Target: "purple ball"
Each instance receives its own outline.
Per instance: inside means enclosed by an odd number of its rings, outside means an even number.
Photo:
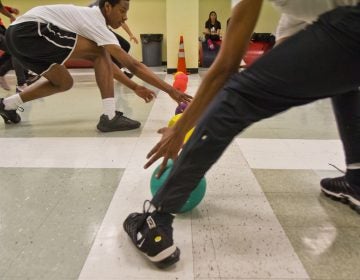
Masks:
[[[175,111],[175,115],[182,113],[183,113],[187,106],[187,103],[181,102],[180,105],[178,105]]]

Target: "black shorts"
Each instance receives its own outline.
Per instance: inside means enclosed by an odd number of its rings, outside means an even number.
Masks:
[[[44,74],[46,72],[55,64],[63,64],[70,56],[77,42],[77,34],[75,33],[63,30],[56,26],[50,23],[30,22],[26,22],[9,26],[6,32],[6,40],[10,53],[19,60],[20,63],[26,68],[40,75]]]

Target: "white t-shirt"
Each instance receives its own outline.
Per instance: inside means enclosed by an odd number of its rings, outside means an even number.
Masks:
[[[105,19],[100,10],[99,7],[83,7],[72,5],[59,5],[38,6],[30,10],[23,15],[18,17],[12,24],[13,25],[20,23],[32,21],[46,23],[50,23],[57,26],[62,29],[76,33],[86,38],[95,42],[99,46],[114,44],[119,45],[119,43],[115,36],[107,27]]]
[[[307,25],[315,21],[318,17],[320,15],[337,7],[342,6],[354,6],[360,3],[360,0],[269,0],[280,10],[282,14],[277,28],[276,34],[276,38],[279,39],[290,36],[296,33],[301,30]]]

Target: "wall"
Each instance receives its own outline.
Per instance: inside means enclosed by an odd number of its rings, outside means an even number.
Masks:
[[[275,33],[276,27],[280,16],[279,13],[273,6],[269,1],[263,1],[263,4],[261,12],[259,19],[255,28],[255,32],[262,33]],[[231,0],[231,7],[235,6],[235,5],[241,1],[242,0]]]
[[[269,32],[275,34],[276,27],[279,19],[280,18],[280,14],[273,6],[269,1],[264,1],[259,19],[257,24],[255,28],[255,32],[263,33],[267,33]]]
[[[131,42],[131,48],[130,53],[136,58],[141,61],[142,59],[142,55],[140,38],[140,34],[163,34],[162,51],[162,61],[166,61],[167,45],[167,39],[166,32],[167,34],[166,15],[166,0],[130,0],[130,8],[128,14],[128,19],[127,23],[130,28],[132,32],[139,39],[139,44],[137,45]],[[118,33],[126,39],[129,40],[129,38],[125,31],[120,28]]]
[[[166,0],[132,0],[130,3],[130,9],[128,13],[128,19],[127,23],[133,33],[139,39],[139,44],[137,45],[131,41],[131,48],[130,53],[136,58],[141,61],[142,57],[140,37],[140,34],[153,33],[159,33],[164,34],[164,38],[162,46],[163,61],[166,61],[166,7]],[[86,6],[93,2],[93,0],[2,0],[3,4],[16,7],[23,13],[33,7],[41,5],[61,4],[73,4],[82,6]],[[125,31],[121,28],[116,31],[128,41],[129,37]],[[4,23],[8,23],[8,19],[3,15]]]
[[[204,27],[204,23],[207,19],[210,11],[215,9],[225,32],[226,28],[226,20],[230,16],[232,2],[237,0],[151,0],[131,0],[128,16],[128,24],[134,35],[138,37],[139,41],[138,45],[131,43],[131,48],[130,53],[136,58],[141,61],[142,57],[141,49],[140,34],[155,33],[165,34],[162,45],[162,61],[168,61],[168,68],[174,68],[177,64],[177,55],[179,43],[179,35],[184,35],[185,45],[186,62],[188,68],[197,68],[198,54],[198,36],[202,34]],[[87,6],[93,0],[3,0],[2,2],[7,5],[19,8],[22,13],[35,6],[61,3]],[[256,32],[274,32],[279,16],[277,12],[268,1],[264,1],[261,17],[256,27]],[[120,28],[118,33],[128,40],[128,35]],[[8,19],[3,15],[4,23],[8,23]]]
[[[176,69],[177,65],[179,46],[179,38],[182,34],[184,38],[184,43],[186,63],[187,68],[198,68],[198,32],[199,5],[198,1],[190,0],[174,1],[176,0],[167,0],[166,16],[167,18],[167,36],[168,40],[167,44],[167,64],[169,69]]]

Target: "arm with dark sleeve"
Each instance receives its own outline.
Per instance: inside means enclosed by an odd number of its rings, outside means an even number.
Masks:
[[[198,89],[194,99],[174,126],[170,128],[162,129],[163,135],[159,143],[149,152],[148,156],[149,160],[144,167],[147,168],[159,158],[164,157],[163,162],[161,166],[165,166],[168,159],[176,157],[182,145],[184,137],[189,130],[194,127],[199,119],[205,111],[210,103],[219,92],[231,75],[237,72],[241,60],[247,49],[250,38],[254,30],[261,8],[263,0],[242,0],[233,8],[227,34],[231,34],[231,36],[225,35],[221,48],[214,62],[204,77]]]
[[[250,38],[258,18],[262,4],[262,0],[243,0],[236,5],[233,9],[228,29],[228,34],[233,34],[230,36],[225,36],[222,46],[218,55],[202,81],[200,86],[192,103],[184,113],[181,119],[175,124],[176,128],[184,132],[190,130],[195,124],[207,107],[207,106],[217,94],[221,88],[232,74],[237,71],[242,58],[247,49]]]

